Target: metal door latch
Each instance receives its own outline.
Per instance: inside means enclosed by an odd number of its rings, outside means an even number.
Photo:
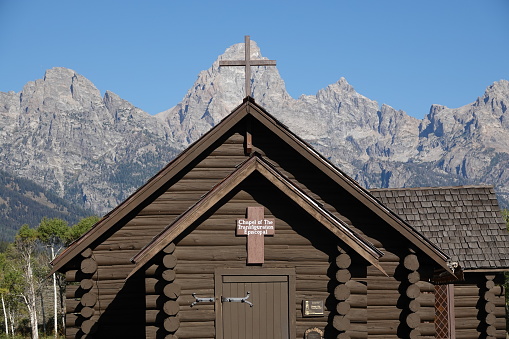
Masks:
[[[251,307],[253,307],[253,305],[250,301],[246,300],[249,298],[250,293],[248,290],[246,297],[242,298],[231,298],[221,297],[221,302],[237,302],[246,303]]]
[[[190,307],[192,307],[198,303],[207,302],[214,302],[215,300],[215,298],[214,297],[210,298],[200,298],[196,297],[196,293],[192,293],[192,295],[195,299],[196,300],[192,303],[191,303]]]

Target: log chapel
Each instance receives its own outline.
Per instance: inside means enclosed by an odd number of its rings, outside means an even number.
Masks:
[[[219,339],[358,338],[505,338],[504,272],[509,269],[508,237],[493,188],[489,186],[385,189],[367,190],[327,160],[249,97],[222,121],[183,152],[53,261],[53,271],[64,272],[66,279],[66,338],[215,338]]]

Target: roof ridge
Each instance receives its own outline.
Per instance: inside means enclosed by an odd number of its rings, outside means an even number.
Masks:
[[[448,186],[433,186],[413,187],[409,187],[387,188],[370,188],[366,189],[370,192],[381,191],[398,191],[421,190],[430,190],[443,189],[441,190],[450,189],[463,189],[486,188],[494,188],[494,185],[484,184],[481,184],[477,185],[470,185]]]

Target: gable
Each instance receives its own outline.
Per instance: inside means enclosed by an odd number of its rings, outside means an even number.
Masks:
[[[206,192],[230,173],[254,151],[264,154],[279,172],[288,177],[293,184],[302,188],[303,192],[320,203],[338,219],[360,234],[373,231],[372,226],[361,220],[349,220],[348,211],[354,206],[378,218],[377,227],[389,227],[391,233],[402,239],[407,239],[416,247],[425,253],[435,262],[447,269],[447,256],[420,234],[376,200],[364,189],[330,163],[255,103],[250,97],[245,101],[220,123],[175,159],[124,202],[106,216],[90,231],[67,249],[53,261],[54,271],[61,269],[73,258],[88,247],[127,225],[132,225],[133,229],[143,219],[150,219],[151,215],[165,213],[163,209],[171,205],[171,211],[167,212],[167,218],[155,225],[143,232],[143,239],[150,239],[196,202]],[[341,190],[347,198],[347,204],[337,203],[337,190]],[[302,168],[308,169],[314,175],[308,178]],[[327,196],[332,200],[324,201],[322,196]],[[363,225],[363,231],[355,228]]]
[[[156,237],[139,253],[131,260],[137,264],[130,276],[134,273],[171,242],[183,233],[200,218],[230,193],[255,173],[259,174],[268,182],[276,188],[310,216],[326,228],[339,239],[345,243],[371,264],[383,272],[377,260],[384,254],[370,243],[350,230],[348,226],[321,207],[317,202],[308,196],[258,156],[253,156],[226,178],[210,190],[207,194]]]

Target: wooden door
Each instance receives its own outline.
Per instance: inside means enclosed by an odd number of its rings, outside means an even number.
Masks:
[[[259,274],[255,275],[245,274],[236,274],[232,272],[226,272],[218,276],[216,288],[219,309],[216,327],[218,334],[217,338],[228,339],[290,339],[291,314],[290,309],[290,285],[291,276],[286,274],[277,275]],[[238,302],[239,298],[245,298],[249,291],[249,296],[246,300],[253,304],[252,308],[248,302]]]

